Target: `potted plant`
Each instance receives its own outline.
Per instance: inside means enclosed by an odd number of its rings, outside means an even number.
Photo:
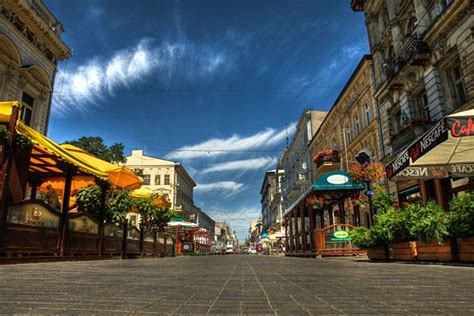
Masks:
[[[323,196],[314,195],[310,195],[305,201],[306,205],[312,207],[313,209],[317,209],[322,207],[324,204],[324,202],[325,200]]]
[[[317,153],[313,158],[313,162],[315,163],[317,167],[321,166],[324,162],[338,162],[339,160],[339,152],[336,150],[329,149],[331,150],[322,150]]]
[[[451,237],[456,240],[457,248],[460,261],[467,262],[474,262],[474,193],[470,192],[454,198],[451,201],[449,207],[449,213],[448,230]]]
[[[432,261],[453,261],[451,246],[447,241],[449,236],[448,227],[448,215],[437,203],[430,201],[424,205],[420,204],[412,204],[406,207],[402,212],[406,214],[406,224],[410,234],[411,240],[417,244],[411,247],[416,247],[414,259]]]

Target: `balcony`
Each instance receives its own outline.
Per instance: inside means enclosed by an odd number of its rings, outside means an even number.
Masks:
[[[339,166],[340,160],[340,156],[338,150],[324,150],[319,152],[313,157],[313,161],[315,165],[315,174],[314,174],[317,179],[320,175],[329,171],[337,169]]]
[[[429,49],[427,44],[421,40],[418,39],[417,36],[412,36],[405,44],[400,51],[396,57],[389,63],[384,65],[384,71],[388,81],[393,80],[402,70],[405,66],[409,65],[418,66],[424,63],[429,60]]]
[[[414,119],[410,120],[406,126],[401,129],[398,133],[390,133],[390,140],[392,148],[392,153],[395,154],[408,146],[418,137],[422,134],[429,129],[432,124],[433,123],[423,118],[418,119]]]

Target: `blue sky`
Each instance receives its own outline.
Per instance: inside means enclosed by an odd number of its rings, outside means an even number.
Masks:
[[[363,54],[369,52],[363,14],[352,13],[349,0],[327,1],[272,0],[158,1],[154,0],[126,1],[77,1],[45,0],[47,5],[63,24],[66,31],[62,39],[73,49],[73,58],[60,63],[56,79],[49,136],[59,142],[86,136],[102,136],[108,144],[119,142],[125,144],[127,156],[132,149],[145,149],[145,154],[182,162],[198,184],[195,190],[195,203],[217,220],[228,220],[242,242],[246,236],[249,222],[257,217],[260,211],[260,188],[265,170],[273,168],[280,149],[284,148],[287,129],[290,135],[302,111],[307,108],[327,110],[335,99]],[[216,152],[204,152],[199,150],[223,150]]]

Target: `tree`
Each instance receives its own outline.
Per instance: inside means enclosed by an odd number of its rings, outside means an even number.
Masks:
[[[124,145],[121,143],[115,143],[110,146],[105,145],[103,139],[97,136],[98,137],[82,137],[76,140],[66,141],[65,144],[70,144],[82,149],[94,155],[99,158],[112,163],[124,163],[126,160],[123,152],[124,150]]]

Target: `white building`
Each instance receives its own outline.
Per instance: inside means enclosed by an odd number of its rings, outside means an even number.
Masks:
[[[185,217],[190,220],[196,220],[196,208],[193,199],[193,189],[197,185],[181,164],[171,161],[143,155],[143,150],[133,150],[131,156],[126,157],[126,166],[133,170],[141,170],[142,176],[144,181],[143,186],[148,188],[162,195],[169,200],[172,209],[179,212],[181,216]]]

